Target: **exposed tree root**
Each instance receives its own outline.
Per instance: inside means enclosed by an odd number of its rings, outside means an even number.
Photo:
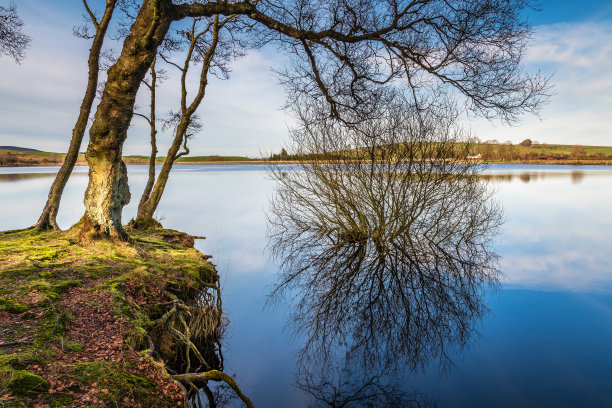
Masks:
[[[163,304],[167,309],[162,316],[154,322],[153,329],[157,336],[148,336],[150,345],[151,354],[161,355],[160,344],[155,344],[155,340],[161,341],[162,336],[169,334],[174,342],[172,349],[177,357],[181,356],[182,360],[173,364],[168,361],[164,361],[169,371],[178,373],[170,376],[174,380],[180,382],[187,406],[205,407],[199,394],[202,390],[207,398],[209,407],[214,408],[216,404],[213,393],[207,385],[208,381],[223,382],[227,384],[244,403],[246,407],[253,407],[253,403],[241,390],[234,379],[229,375],[221,371],[223,361],[220,348],[220,340],[223,323],[221,308],[221,294],[218,284],[205,285],[208,290],[198,293],[194,305],[187,304],[176,295],[167,291],[163,292],[170,301]]]
[[[199,373],[191,373],[172,375],[171,377],[176,380],[183,382],[188,382],[195,383],[205,381],[221,381],[226,383],[231,388],[232,388],[237,395],[244,403],[246,407],[253,408],[254,406],[252,402],[241,390],[234,379],[227,374],[217,370],[210,370],[210,371]]]
[[[54,335],[58,332],[58,329],[62,323],[62,320],[64,320],[64,317],[62,313],[58,311],[55,304],[49,297],[45,297],[45,301],[50,305],[55,319],[53,327],[45,339],[39,344],[38,349],[39,350],[49,342],[53,339]]]
[[[174,336],[177,343],[181,345],[184,350],[186,367],[186,371],[190,371],[191,367],[191,360],[190,355],[192,351],[199,361],[201,365],[198,369],[203,366],[207,369],[211,368],[200,352],[198,348],[191,340],[191,332],[184,316],[192,317],[189,306],[185,305],[182,301],[175,297],[171,309],[165,313],[162,317],[155,322],[155,326],[163,326]],[[175,329],[176,325],[180,329]]]

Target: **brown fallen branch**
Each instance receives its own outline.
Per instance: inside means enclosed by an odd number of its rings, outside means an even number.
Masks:
[[[217,370],[211,370],[203,373],[191,373],[172,375],[171,378],[182,382],[192,382],[190,383],[201,381],[221,381],[226,383],[231,388],[232,388],[237,395],[244,403],[247,408],[254,408],[252,401],[242,392],[233,378],[227,374]]]

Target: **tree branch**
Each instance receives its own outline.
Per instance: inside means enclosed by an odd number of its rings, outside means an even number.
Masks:
[[[171,378],[180,381],[188,381],[192,382],[203,381],[220,381],[224,382],[234,390],[237,395],[244,403],[247,408],[254,408],[252,401],[242,392],[233,378],[227,374],[217,370],[211,370],[203,373],[192,373],[172,375]]]
[[[99,28],[99,24],[94,14],[91,10],[88,5],[87,0],[83,0],[83,3],[86,10],[92,22],[97,31]]]

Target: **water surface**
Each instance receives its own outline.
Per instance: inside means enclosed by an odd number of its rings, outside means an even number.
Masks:
[[[609,249],[612,241],[612,169],[603,167],[496,165],[486,171],[505,212],[506,221],[494,247],[501,258],[502,283],[498,289],[487,293],[486,302],[490,311],[478,325],[479,336],[471,340],[465,350],[452,356],[455,365],[441,374],[433,365],[421,373],[406,373],[399,379],[407,389],[418,391],[423,398],[442,407],[590,406],[612,406],[612,253]],[[266,220],[264,212],[272,192],[272,182],[266,178],[264,168],[257,165],[194,166],[181,164],[172,175],[157,215],[165,226],[208,237],[196,242],[197,247],[212,256],[223,278],[224,309],[231,322],[225,342],[225,371],[234,375],[244,392],[260,407],[306,407],[310,401],[304,392],[296,388],[296,355],[303,339],[286,330],[289,314],[284,306],[265,307],[266,296],[276,280],[277,268],[266,253]],[[43,205],[56,167],[0,168],[0,230],[20,228],[34,223]],[[86,168],[77,168],[67,187],[58,220],[64,228],[76,222],[83,212],[82,198],[87,181]],[[128,166],[132,201],[123,212],[125,222],[134,216],[136,204],[146,179],[146,166]]]

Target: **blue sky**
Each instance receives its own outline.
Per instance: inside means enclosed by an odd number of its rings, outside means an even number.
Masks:
[[[612,145],[612,1],[543,0],[541,12],[527,11],[526,15],[535,28],[533,40],[525,58],[525,71],[539,71],[552,76],[555,95],[538,117],[525,117],[513,127],[478,119],[465,123],[479,139],[519,142],[526,138],[547,143]],[[15,145],[51,151],[66,151],[86,82],[88,42],[72,37],[72,27],[80,23],[83,10],[81,0],[48,1],[42,0],[16,0],[18,11],[25,23],[24,29],[33,39],[23,64],[18,65],[3,55],[0,59],[0,145]],[[286,97],[269,69],[281,66],[282,58],[272,50],[254,52],[234,63],[230,81],[213,80],[199,112],[204,122],[204,129],[192,142],[192,154],[238,154],[256,157],[263,153],[279,150],[286,139],[290,119],[281,109]],[[143,120],[135,117],[124,149],[124,154],[147,154],[149,148],[147,127]],[[160,114],[177,108],[176,75],[159,92]],[[160,153],[167,145],[168,135],[160,135]],[[146,95],[142,94],[139,105],[146,107]],[[90,0],[92,4],[103,4],[98,0]]]

